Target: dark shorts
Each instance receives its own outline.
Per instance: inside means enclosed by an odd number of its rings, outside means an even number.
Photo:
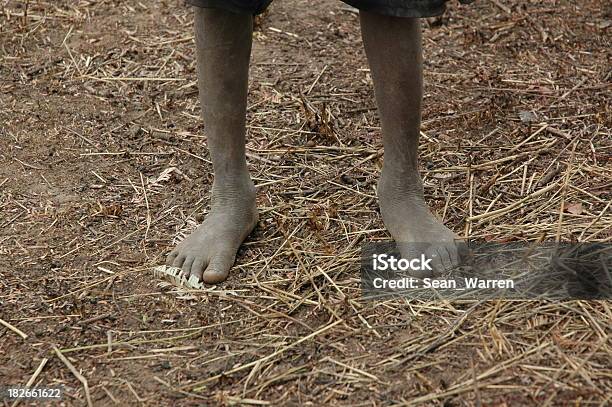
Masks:
[[[396,17],[429,17],[441,15],[445,10],[445,5],[448,0],[340,0],[358,9]],[[213,8],[219,8],[238,13],[259,14],[265,10],[272,0],[187,0],[188,3],[198,7]],[[469,3],[474,0],[458,0],[464,3]]]

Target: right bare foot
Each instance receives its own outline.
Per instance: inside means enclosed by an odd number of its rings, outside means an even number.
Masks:
[[[181,268],[185,277],[194,276],[205,283],[212,284],[222,282],[228,277],[229,271],[234,263],[237,252],[242,243],[254,228],[258,220],[255,189],[250,179],[246,181],[233,183],[223,182],[223,187],[216,187],[216,182],[213,188],[211,210],[202,224],[189,236],[181,242],[177,246],[167,257],[166,264],[174,267]]]

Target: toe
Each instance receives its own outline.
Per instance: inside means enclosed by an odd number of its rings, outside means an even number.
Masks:
[[[197,257],[192,264],[191,269],[191,275],[195,276],[198,280],[202,280],[202,276],[206,265],[205,261],[203,257]]]
[[[450,263],[449,255],[448,254],[444,247],[437,247],[429,250],[428,257],[432,259],[432,262],[431,262],[434,274],[438,275],[444,273]]]
[[[457,254],[459,258],[459,263],[467,261],[470,255],[470,250],[468,245],[465,241],[461,240],[456,240],[455,243],[457,251]]]
[[[439,276],[442,272],[444,268],[442,261],[439,256],[438,253],[434,253],[436,254],[431,255],[432,261],[432,267],[433,271],[430,273],[434,276]]]
[[[178,255],[174,260],[172,264],[172,266],[177,268],[181,268],[186,256],[182,255]]]
[[[454,266],[454,265],[451,252],[452,252],[453,248],[448,246],[449,245],[446,245],[442,247],[441,246],[439,250],[443,265],[443,272],[447,272],[451,270]]]
[[[233,264],[235,259],[235,253],[227,252],[228,251],[215,255],[211,260],[202,277],[202,281],[209,284],[213,284],[218,283],[223,281],[227,278],[229,271]]]
[[[166,261],[166,263],[164,263],[168,266],[172,266],[175,260],[179,253],[175,250],[174,250],[167,256]]]
[[[193,256],[188,256],[183,263],[181,268],[182,268],[183,277],[188,279],[190,275],[192,265],[195,259]]]
[[[447,246],[447,251],[448,251],[451,263],[451,268],[454,268],[460,265],[460,261],[459,255],[457,247],[454,243],[454,242],[448,245]]]

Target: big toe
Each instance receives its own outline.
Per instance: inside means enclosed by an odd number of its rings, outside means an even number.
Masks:
[[[214,284],[219,283],[227,279],[229,272],[235,261],[235,252],[227,250],[221,252],[213,257],[207,267],[202,276],[202,282],[209,284]]]
[[[432,264],[435,274],[442,274],[451,270],[459,265],[459,257],[457,247],[453,242],[448,242],[450,243],[441,244],[431,248],[427,252],[427,257],[432,259]]]

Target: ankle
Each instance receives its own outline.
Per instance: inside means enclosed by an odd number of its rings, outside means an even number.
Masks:
[[[400,157],[392,157],[390,154],[386,153],[383,161],[382,172],[390,176],[399,176],[403,177],[410,176],[414,177],[419,175],[418,167],[418,163],[416,159],[412,158]]]
[[[230,176],[215,177],[212,188],[212,192],[213,200],[217,203],[224,204],[238,201],[241,202],[246,202],[255,201],[256,197],[256,189],[247,172],[246,174]]]
[[[416,168],[410,167],[405,168],[400,166],[383,165],[379,180],[379,187],[385,188],[393,190],[394,189],[422,190],[422,181],[419,173]]]
[[[410,171],[403,171],[391,170],[383,168],[377,184],[377,193],[380,203],[385,206],[397,204],[404,205],[408,202],[423,199],[424,194],[422,182],[419,174],[416,170]]]

